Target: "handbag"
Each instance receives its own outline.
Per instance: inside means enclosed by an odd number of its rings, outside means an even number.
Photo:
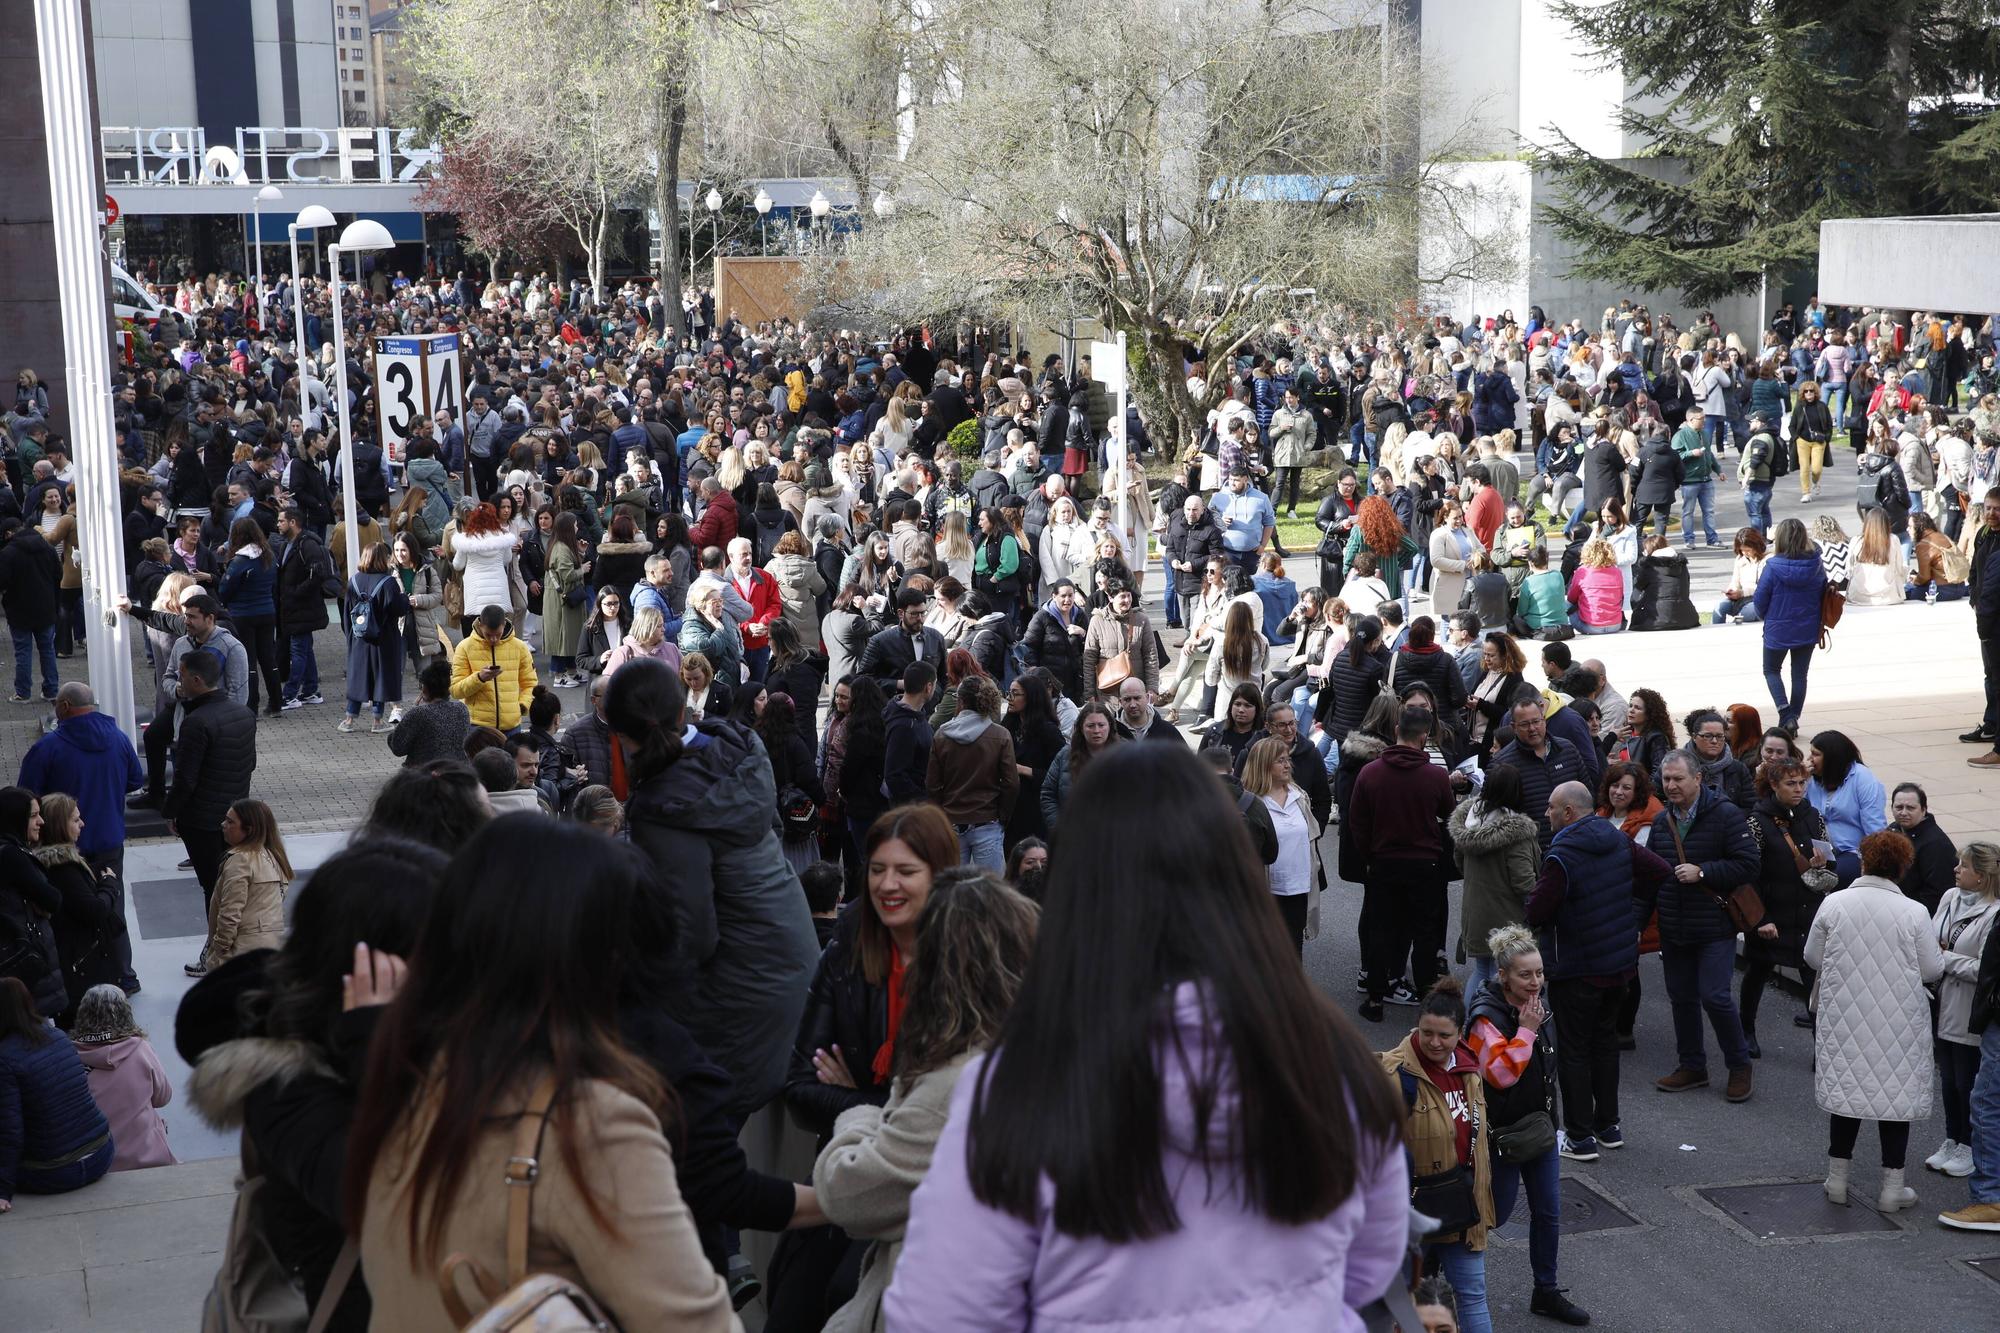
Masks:
[[[1116,654],[1100,660],[1096,673],[1096,687],[1101,692],[1114,691],[1127,678],[1134,674],[1130,646],[1129,628],[1120,623],[1126,635],[1126,647]]]
[[[350,1237],[343,1243],[316,1306],[309,1310],[297,1279],[271,1248],[265,1225],[263,1195],[267,1182],[247,1134],[241,1147],[243,1173],[236,1185],[236,1196],[222,1254],[222,1263],[203,1302],[201,1325],[203,1333],[323,1333],[353,1278],[359,1257],[358,1242]]]
[[[1799,847],[1791,831],[1790,821],[1773,818],[1774,822],[1784,836],[1792,853],[1797,871],[1802,881],[1809,890],[1822,895],[1831,891],[1838,886],[1838,876],[1831,866],[1815,867]]]
[[[1535,1160],[1556,1146],[1557,1140],[1555,1124],[1549,1111],[1545,1109],[1532,1112],[1505,1126],[1495,1126],[1491,1133],[1492,1148],[1503,1160],[1518,1164]]]
[[[1436,1235],[1460,1234],[1480,1224],[1474,1169],[1470,1165],[1456,1164],[1445,1171],[1412,1178],[1410,1204],[1412,1209],[1437,1220]],[[1406,1106],[1413,1110],[1417,1093],[1415,1076],[1405,1069],[1398,1069]],[[1475,1160],[1480,1127],[1476,1119],[1472,1125],[1468,1156]]]
[[[800,842],[810,837],[817,831],[819,823],[818,809],[810,796],[796,785],[787,784],[777,795],[778,812],[783,826],[783,837],[786,842]]]
[[[1716,893],[1711,890],[1736,930],[1746,934],[1754,932],[1766,919],[1764,906],[1755,886],[1741,883],[1725,893]],[[1679,863],[1688,863],[1678,824],[1670,807],[1667,813],[1668,826],[1673,837]]]
[[[437,1274],[441,1299],[452,1322],[465,1333],[584,1333],[616,1328],[614,1322],[592,1295],[575,1281],[548,1274],[527,1273],[533,1191],[538,1178],[541,1141],[556,1090],[553,1075],[543,1075],[520,1119],[505,1170],[507,1287],[499,1290],[478,1262],[459,1252],[448,1257]],[[482,1313],[474,1318],[457,1283],[461,1273],[469,1274],[486,1303]]]

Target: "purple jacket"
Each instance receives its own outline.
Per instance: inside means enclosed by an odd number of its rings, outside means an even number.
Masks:
[[[1182,1226],[1173,1234],[1124,1245],[1060,1234],[1052,1224],[1053,1193],[1044,1185],[1044,1221],[1034,1225],[981,1204],[972,1194],[967,1171],[966,1134],[970,1100],[979,1083],[984,1056],[969,1063],[953,1094],[951,1112],[926,1177],[914,1194],[904,1248],[884,1305],[887,1329],[939,1333],[1035,1329],[1036,1333],[1251,1333],[1336,1333],[1364,1328],[1355,1311],[1380,1296],[1398,1275],[1407,1242],[1408,1175],[1400,1146],[1363,1147],[1359,1188],[1330,1215],[1305,1227],[1282,1226],[1244,1208],[1229,1177],[1209,1189],[1191,1155],[1192,1116],[1180,1062],[1165,1066],[1168,1156],[1165,1169]],[[1174,1016],[1190,1061],[1199,1067],[1214,1030],[1193,982],[1176,990]],[[1219,1138],[1229,1133],[1233,1099],[1225,1092],[1210,1132]]]

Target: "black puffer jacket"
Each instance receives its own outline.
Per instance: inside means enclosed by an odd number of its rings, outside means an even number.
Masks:
[[[1827,839],[1823,818],[1804,800],[1794,809],[1786,809],[1773,795],[1758,799],[1748,824],[1760,851],[1760,867],[1756,881],[1768,920],[1778,927],[1779,938],[1770,942],[1752,933],[1745,940],[1746,954],[1787,966],[1801,965],[1803,944],[1822,896],[1806,887],[1793,852],[1793,844],[1810,859],[1813,839]]]
[[[1761,851],[1749,828],[1745,814],[1735,804],[1704,787],[1697,798],[1692,822],[1678,849],[1675,840],[1675,809],[1670,805],[1655,817],[1648,846],[1673,866],[1685,861],[1702,867],[1703,880],[1686,884],[1670,877],[1656,891],[1662,941],[1679,945],[1696,945],[1731,939],[1738,933],[1720,902],[1736,886],[1757,881],[1761,865]],[[1639,917],[1643,920],[1653,909],[1652,892],[1642,887]]]
[[[27,984],[39,1014],[52,1019],[68,1007],[61,956],[52,919],[63,909],[62,891],[49,880],[39,863],[23,845],[11,837],[0,834],[0,963],[15,960],[0,975],[17,976]]]
[[[1361,653],[1358,663],[1350,650],[1344,650],[1336,656],[1329,671],[1327,687],[1321,691],[1314,719],[1338,742],[1362,722],[1385,677],[1389,660],[1387,652],[1379,649]]]
[[[862,1104],[884,1105],[889,1093],[889,1083],[876,1078],[872,1066],[887,1035],[887,987],[868,983],[861,969],[858,940],[860,911],[848,910],[842,915],[833,938],[819,960],[792,1051],[784,1098],[795,1122],[824,1141],[840,1112]],[[812,1062],[816,1051],[831,1052],[836,1044],[856,1085],[853,1089],[819,1082]]]
[[[1398,651],[1395,658],[1396,672],[1394,686],[1399,695],[1415,684],[1423,684],[1438,703],[1438,713],[1448,722],[1456,719],[1466,700],[1465,686],[1454,655],[1434,645],[1427,651],[1406,647]]]
[[[68,1003],[58,1018],[58,1025],[68,1030],[83,995],[91,986],[117,982],[122,972],[114,942],[128,930],[123,914],[118,909],[116,895],[89,865],[73,844],[56,844],[37,848],[33,854],[51,883],[62,896],[62,908],[50,921],[62,963]]]
[[[1023,642],[1029,662],[1048,669],[1071,700],[1079,702],[1083,699],[1082,660],[1083,636],[1071,634],[1060,619],[1051,611],[1048,602],[1035,612],[1023,637]],[[1088,631],[1088,614],[1080,605],[1075,612],[1075,623]]]
[[[256,763],[256,716],[247,706],[235,703],[218,690],[197,699],[183,700],[176,739],[174,781],[162,811],[172,820],[197,830],[219,829],[228,806],[248,796]]]
[[[309,529],[294,539],[279,562],[276,581],[277,606],[280,626],[285,634],[312,633],[330,624],[326,604],[328,598],[338,596],[340,585],[326,546]]]

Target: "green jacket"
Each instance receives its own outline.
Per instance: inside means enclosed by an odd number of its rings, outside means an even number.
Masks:
[[[1700,431],[1684,425],[1672,437],[1671,446],[1684,464],[1683,486],[1713,480],[1718,470],[1716,456]]]
[[[1773,456],[1777,445],[1768,431],[1759,431],[1751,436],[1747,442],[1737,468],[1737,480],[1744,483],[1770,483],[1773,479]]]
[[[1376,553],[1377,572],[1392,598],[1400,598],[1402,594],[1402,581],[1411,559],[1421,551],[1415,540],[1406,533],[1397,551],[1387,556]],[[1356,525],[1352,530],[1344,552],[1344,567],[1351,568],[1355,556],[1368,546],[1360,526]]]
[[[1560,571],[1546,570],[1528,575],[1519,589],[1518,613],[1532,630],[1568,623],[1569,609],[1565,587]]]

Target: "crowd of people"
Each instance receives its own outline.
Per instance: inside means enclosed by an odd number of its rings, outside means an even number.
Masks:
[[[1583,1325],[1557,1265],[1562,1165],[1622,1148],[1621,1054],[1634,1050],[1641,953],[1659,953],[1676,1047],[1661,1093],[1707,1089],[1712,1030],[1730,1104],[1751,1099],[1761,999],[1781,977],[1812,991],[1817,1100],[1830,1119],[1826,1196],[1845,1203],[1860,1122],[1879,1124],[1882,1210],[1912,1207],[1907,1140],[1941,1084],[1948,1137],[1925,1166],[1973,1183],[1945,1225],[2000,1231],[2000,846],[1948,839],[1915,783],[1886,789],[1842,731],[1801,729],[1812,651],[1848,601],[1973,600],[1988,710],[1963,738],[2000,766],[2000,427],[1988,326],[1787,310],[1756,346],[1621,306],[1600,325],[1431,320],[1390,329],[1274,328],[1231,367],[1189,366],[1191,390],[1227,381],[1203,438],[1149,452],[1083,364],[1030,363],[977,328],[872,341],[783,323],[752,328],[695,300],[701,332],[677,338],[642,287],[606,300],[521,277],[357,291],[353,331],[466,334],[471,383],[392,461],[362,425],[348,454],[328,448],[326,384],[372,421],[364,366],[333,364],[312,289],[303,366],[289,352],[289,299],[191,298],[194,333],[122,382],[131,598],[157,685],[142,758],[74,684],[53,692],[68,764],[0,793],[0,914],[34,958],[1,952],[0,1069],[28,1088],[23,1122],[69,1174],[16,1173],[18,1189],[71,1188],[165,1147],[145,1119],[161,1096],[75,1097],[99,1045],[136,1051],[119,871],[82,841],[138,790],[174,822],[209,908],[175,1035],[204,1118],[241,1131],[278,1259],[338,1327],[457,1328],[468,1303],[540,1274],[624,1327],[722,1328],[761,1289],[772,1329],[1168,1325],[1197,1302],[1219,1327],[1342,1327],[1385,1294],[1402,1322],[1486,1331],[1485,1241],[1526,1193],[1534,1314]],[[400,760],[361,831],[299,891],[273,811],[249,795],[268,718],[322,704],[316,643],[337,631],[346,654],[344,733],[369,725]],[[1715,547],[1714,490],[1730,448],[1747,515],[1716,621],[1760,622],[1774,726],[1751,704],[1620,692],[1575,637],[1701,624],[1669,523]],[[22,674],[61,620],[74,524],[60,450],[48,448],[0,560]],[[1407,1036],[1378,1056],[1297,965],[1336,879],[1359,887],[1360,1020],[1412,1010]],[[1769,491],[1791,469],[1811,499],[1840,430],[1858,446],[1859,543],[1832,516],[1772,522]],[[810,1184],[752,1170],[736,1135],[774,1104],[818,1145]],[[1319,534],[1317,585],[1297,586],[1280,535],[1304,496]],[[742,1255],[739,1230],[785,1233],[763,1276]],[[362,518],[356,569],[333,500],[351,482]]]

